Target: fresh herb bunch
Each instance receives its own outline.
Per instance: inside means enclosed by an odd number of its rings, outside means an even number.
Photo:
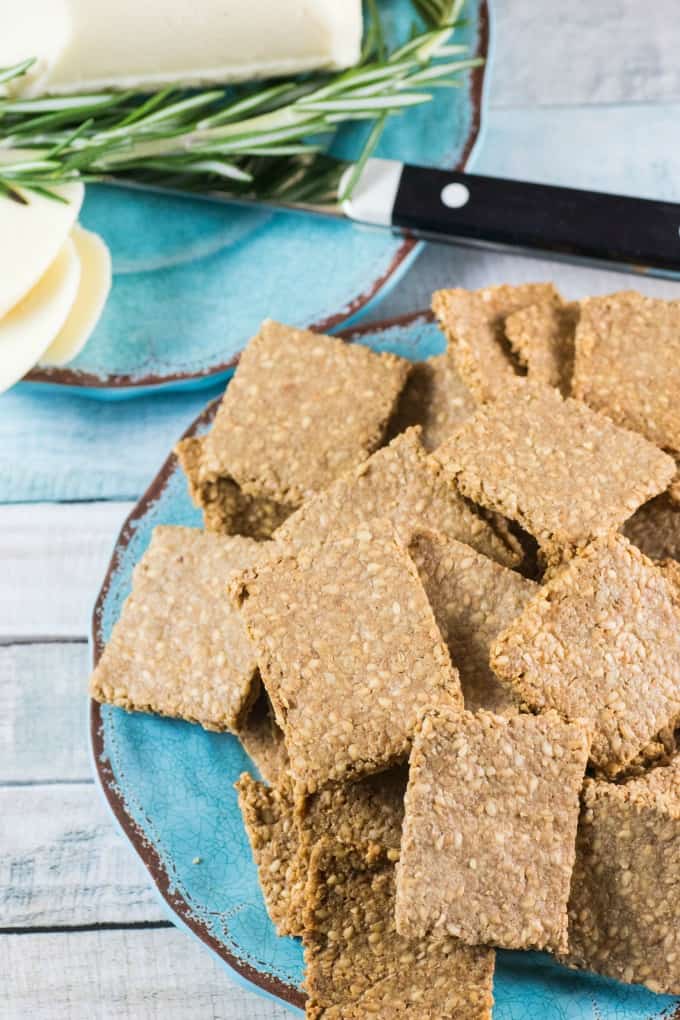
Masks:
[[[310,74],[271,84],[193,91],[166,89],[149,94],[132,91],[29,99],[0,97],[0,149],[22,150],[22,156],[0,162],[0,192],[25,202],[18,187],[52,195],[51,187],[73,180],[117,179],[142,185],[221,194],[245,198],[267,198],[285,202],[334,203],[349,194],[366,160],[373,152],[388,118],[432,99],[432,89],[459,85],[459,72],[479,65],[480,60],[463,58],[466,47],[450,43],[463,0],[413,0],[428,27],[414,29],[410,41],[388,53],[376,0],[371,1],[360,65],[336,75]],[[328,154],[338,126],[351,121],[373,122],[365,146],[342,196],[338,190],[347,165]],[[30,60],[0,72],[0,87],[20,79],[34,63]]]

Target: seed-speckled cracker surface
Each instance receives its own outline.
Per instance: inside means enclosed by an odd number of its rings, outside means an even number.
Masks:
[[[275,540],[298,548],[323,542],[330,536],[356,529],[378,517],[390,520],[403,541],[407,541],[415,525],[430,527],[465,542],[489,556],[512,567],[519,563],[518,553],[458,492],[439,464],[426,454],[419,437],[420,429],[415,427],[396,437],[389,446],[379,450],[361,465],[337,480],[325,490],[309,500],[276,531]]]
[[[588,756],[589,735],[583,725],[565,722],[554,711],[539,715],[498,716],[487,712],[454,714],[446,711],[427,714],[416,737],[411,757],[400,860],[397,869],[396,921],[399,932],[415,938],[432,932],[453,935],[470,944],[492,944],[500,947],[566,949],[568,895],[574,859],[580,792]]]
[[[526,284],[517,286],[506,285],[471,291],[461,289],[441,290],[433,295],[432,307],[447,337],[456,368],[477,402],[482,403],[500,397],[517,374],[503,326],[507,317],[522,308],[540,302],[556,300],[558,296],[552,284]]]
[[[455,480],[465,496],[516,521],[538,540],[548,558],[556,560],[621,525],[639,506],[668,487],[675,469],[673,460],[638,434],[623,430],[579,401],[564,399],[555,388],[523,380],[510,385],[497,401],[483,408],[436,451],[435,456]]]
[[[280,935],[299,935],[303,929],[304,890],[307,879],[306,870],[301,867],[302,859],[298,856],[299,834],[289,793],[265,786],[245,772],[236,783],[242,815],[257,867],[260,884],[269,915]]]
[[[312,792],[329,782],[339,782],[382,769],[407,757],[417,720],[429,705],[462,703],[461,687],[413,562],[381,521],[319,547],[298,550],[297,557],[283,553],[242,576],[232,589],[255,650],[262,678],[285,736],[293,776],[301,791]]]
[[[91,681],[91,694],[94,699],[130,710],[157,713],[200,723],[208,729],[236,730],[258,691],[256,660],[238,612],[231,606],[226,592],[233,573],[253,564],[260,547],[248,538],[216,536],[185,527],[163,526],[155,529],[150,546],[135,569],[132,594],[127,599]]]
[[[680,614],[673,588],[662,571],[618,533],[587,547],[543,585],[518,619],[493,643],[490,666],[532,710],[556,709],[569,718],[589,719],[594,729],[591,759],[596,768],[615,775],[664,728],[680,718]]]
[[[680,925],[678,921],[678,885],[680,873],[680,757],[672,765],[656,768],[644,776],[621,785],[587,780],[577,842],[577,852],[569,909],[569,954],[564,962],[627,982],[642,983],[656,993],[680,994]]]
[[[665,493],[643,505],[623,526],[623,533],[648,556],[655,559],[670,558],[680,561],[680,507]]]
[[[580,319],[576,334],[576,357],[573,387],[575,395],[620,424],[644,435],[658,446],[679,453],[680,446],[680,302],[655,299],[630,291],[607,296],[590,298],[582,302]]]
[[[411,426],[418,425],[422,426],[422,443],[428,451],[433,450],[452,433],[454,429],[474,413],[476,405],[469,390],[461,378],[455,366],[452,355],[449,351],[415,364],[400,398],[396,413],[390,425],[390,434],[394,436]]]
[[[360,463],[379,446],[411,367],[408,362],[391,354],[377,354],[365,347],[268,321],[243,352],[237,371],[228,387],[202,451],[204,475],[233,478],[243,492],[294,506],[324,487],[345,470]]]
[[[263,687],[257,700],[238,729],[238,736],[246,752],[252,760],[263,778],[273,786],[280,787],[284,785],[289,777],[289,760],[282,731],[275,721],[273,710],[266,692]]]
[[[493,1001],[492,987],[495,957],[493,949],[467,947],[450,937],[412,941],[397,935],[394,923],[394,866],[380,859],[369,862],[356,852],[322,840],[313,853],[311,877],[307,888],[308,904],[304,942],[307,968],[306,987],[309,996],[306,1016],[315,1020],[490,1020]]]
[[[499,683],[489,666],[489,653],[492,642],[521,612],[525,604],[538,590],[538,585],[478,553],[467,545],[432,532],[416,531],[410,544],[409,551],[417,567],[441,631],[448,645],[452,660],[459,670],[466,708],[473,712],[483,707],[498,714],[517,710],[517,702],[508,689]]]
[[[505,332],[511,346],[526,369],[528,378],[558,388],[565,396],[570,394],[574,363],[574,348],[575,332],[579,314],[579,305],[575,303],[564,303],[558,299],[525,307],[509,316],[505,322]]]
[[[218,534],[239,534],[262,541],[270,537],[274,531],[294,510],[294,506],[263,497],[245,494],[230,477],[212,475],[205,467],[203,452],[205,437],[190,437],[179,442],[174,451],[187,477],[190,495],[195,505],[202,509],[205,529]]]

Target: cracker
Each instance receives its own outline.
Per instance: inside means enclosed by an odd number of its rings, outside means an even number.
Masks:
[[[304,888],[307,880],[306,870],[301,867],[302,859],[298,856],[299,834],[289,793],[268,787],[244,773],[236,784],[240,808],[257,867],[259,880],[268,913],[279,935],[299,935],[303,929]]]
[[[472,945],[487,944],[516,949],[533,948],[566,949],[568,896],[574,857],[580,791],[588,755],[589,735],[582,725],[563,721],[554,711],[538,716],[525,715],[499,716],[483,711],[476,714],[441,711],[427,714],[415,739],[411,758],[400,859],[397,869],[396,919],[398,932],[416,939],[430,933],[453,935]]]
[[[664,493],[644,504],[623,526],[623,534],[653,560],[671,558],[680,561],[680,506],[674,503],[668,494]]]
[[[536,538],[549,560],[565,558],[594,538],[606,534],[623,523],[642,504],[666,488],[674,473],[674,461],[640,436],[622,429],[581,402],[563,398],[554,388],[527,381],[517,381],[491,406],[483,408],[434,454],[450,474],[462,492],[472,500],[508,516]]]
[[[626,982],[642,983],[656,993],[680,994],[680,926],[678,922],[678,877],[680,873],[680,758],[676,757],[672,764],[621,785],[586,780],[569,909],[569,953],[564,962]]]
[[[239,534],[261,541],[270,538],[274,531],[295,509],[294,505],[244,493],[233,479],[225,476],[216,476],[206,470],[203,454],[205,437],[192,437],[180,441],[175,448],[175,453],[187,476],[190,495],[195,505],[202,509],[205,529],[211,532],[222,534]]]
[[[416,531],[410,544],[409,551],[417,567],[435,616],[454,663],[459,670],[465,705],[470,712],[485,708],[500,714],[517,710],[517,703],[508,689],[500,684],[489,666],[489,651],[493,641],[521,612],[525,604],[538,590],[537,584],[479,554],[468,546],[432,532]]]
[[[660,731],[680,718],[680,614],[674,590],[662,571],[618,533],[589,546],[548,580],[525,608],[523,614],[496,640],[491,653],[491,667],[533,711],[555,708],[569,718],[589,719],[594,729],[591,757],[594,767],[614,775],[630,762]]]
[[[520,561],[518,551],[484,520],[456,490],[439,465],[427,455],[420,441],[420,430],[417,426],[396,437],[389,446],[376,452],[360,466],[335,481],[331,486],[308,501],[275,532],[275,540],[299,548],[320,543],[335,535],[357,529],[378,517],[390,520],[402,540],[407,541],[415,525],[428,526],[465,542],[498,561],[514,566]]]
[[[680,388],[680,302],[650,298],[636,292],[630,291],[585,300],[581,306],[581,317],[576,333],[576,357],[573,387],[575,395],[619,424],[638,432],[660,447],[680,453],[680,406],[677,399]]]
[[[413,425],[420,425],[422,429],[422,443],[428,451],[434,450],[442,442],[464,421],[474,413],[476,405],[470,392],[458,373],[451,352],[445,352],[414,365],[401,397],[389,429],[390,439]]]
[[[215,536],[185,527],[166,526],[155,528],[150,546],[134,570],[132,594],[127,599],[91,681],[92,698],[133,711],[152,712],[202,724],[207,729],[236,731],[259,690],[256,661],[238,612],[228,604],[227,587],[233,573],[253,564],[259,546],[247,538]]]
[[[346,470],[362,462],[379,446],[411,367],[408,362],[389,353],[377,354],[365,347],[267,321],[242,354],[240,363],[223,399],[210,432],[206,435],[202,452],[204,477],[231,478],[245,494],[295,507]]]
[[[447,337],[456,369],[478,403],[485,403],[502,395],[517,373],[510,349],[505,336],[504,325],[507,317],[522,308],[540,302],[557,300],[558,296],[552,284],[527,284],[516,286],[505,285],[473,291],[458,289],[437,291],[433,296],[432,307]]]
[[[492,989],[495,955],[492,949],[466,947],[451,938],[412,941],[397,935],[394,923],[394,867],[384,860],[368,861],[355,851],[322,841],[314,851],[307,893],[309,897],[304,941],[307,969],[306,988],[309,995],[306,1016],[315,1020],[478,1020],[490,1020],[493,1001]]]
[[[245,750],[266,782],[277,787],[283,787],[289,776],[289,760],[282,731],[275,721],[273,710],[267,694],[263,687],[257,700],[238,730],[238,736]]]
[[[429,705],[463,703],[458,675],[454,670],[414,564],[384,526],[375,523],[341,539],[289,555],[284,552],[243,575],[232,589],[257,655],[260,671],[285,738],[291,761],[291,772],[302,793],[312,793],[328,782],[340,782],[383,769],[406,758],[418,717]]]
[[[555,387],[566,396],[570,393],[573,373],[575,352],[575,332],[579,314],[579,303],[563,303],[560,299],[528,306],[510,315],[505,322],[505,333],[510,345],[527,372],[527,377],[531,380]]]

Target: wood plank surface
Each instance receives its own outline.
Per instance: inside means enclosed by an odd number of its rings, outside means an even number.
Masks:
[[[90,660],[88,646],[83,643],[60,644],[58,643],[0,646],[0,785],[66,781],[89,781],[92,775],[87,744],[89,702],[86,694]]]
[[[88,635],[92,607],[106,570],[118,531],[131,507],[124,503],[101,503],[97,504],[68,504],[10,505],[0,506],[0,644],[20,640],[38,641],[44,638],[84,638]]]
[[[648,5],[635,0],[573,0],[567,5],[556,0],[492,0],[495,18],[494,59],[491,100],[494,106],[609,104],[636,101],[661,101],[680,98],[680,66],[677,55],[680,44],[680,23],[677,0],[656,0]]]
[[[208,952],[184,934],[172,929],[156,930],[108,931],[16,935],[0,938],[0,1016],[5,1020],[179,1020],[285,1020],[292,1015],[281,1007],[243,990],[231,981],[229,975]]]
[[[156,898],[145,870],[113,823],[97,790],[91,783],[80,785],[48,785],[0,788],[1,847],[0,860],[0,928],[89,925],[165,920],[166,916]]]

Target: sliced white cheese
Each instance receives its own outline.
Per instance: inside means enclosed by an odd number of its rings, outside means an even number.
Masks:
[[[80,266],[74,243],[68,237],[57,257],[39,282],[21,302],[0,320],[0,392],[6,390],[22,378],[38,361],[61,330],[75,301],[78,290],[80,275]]]
[[[61,366],[75,358],[90,337],[101,315],[111,288],[112,276],[111,257],[108,247],[97,234],[76,226],[73,230],[71,236],[80,264],[80,281],[75,301],[61,330],[40,360],[41,365]]]
[[[26,205],[0,194],[0,319],[28,294],[45,273],[58,254],[76,222],[83,201],[84,187],[78,181],[52,189],[66,201],[57,201],[29,191],[22,191]],[[8,153],[2,153],[2,161],[7,162],[10,158]],[[21,158],[17,153],[12,158]]]
[[[56,61],[61,55],[71,35],[71,21],[65,0],[21,0],[18,5],[0,0],[0,15],[2,26],[0,33],[0,68],[10,68],[32,57],[35,62],[27,73],[8,87],[8,91],[29,94],[38,90],[44,83]]]
[[[180,82],[187,85],[237,81],[287,74],[318,68],[341,68],[357,63],[360,53],[362,30],[361,0],[201,0],[195,3],[175,0],[66,0],[71,25],[69,41],[52,67],[45,87],[48,92],[62,93],[109,88],[150,88]],[[23,22],[24,12],[22,2],[12,6],[12,17]]]

